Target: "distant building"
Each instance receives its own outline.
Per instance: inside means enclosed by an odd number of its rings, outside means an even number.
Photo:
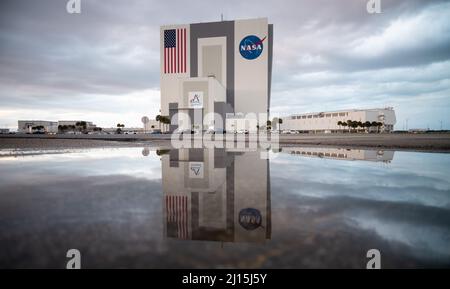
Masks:
[[[6,128],[0,128],[0,134],[8,134],[10,130]]]
[[[336,111],[321,112],[300,114],[292,115],[288,117],[282,117],[282,123],[279,129],[283,131],[288,130],[299,132],[321,132],[330,133],[346,131],[352,129],[347,126],[337,124],[341,122],[348,122],[349,120],[363,123],[368,122],[372,123],[375,122],[382,124],[378,127],[374,126],[366,128],[370,131],[374,131],[389,132],[393,131],[396,120],[394,108],[389,107],[385,108],[363,109],[340,110]],[[275,123],[274,127],[278,128]]]
[[[58,131],[58,122],[51,121],[35,120],[19,120],[18,123],[18,132],[21,133],[31,133],[35,132],[52,133],[57,133]]]
[[[164,131],[167,126],[168,128],[168,125],[166,125],[157,121],[154,119],[150,119],[145,125],[144,123],[144,128],[145,132],[151,132],[157,130],[159,130]]]

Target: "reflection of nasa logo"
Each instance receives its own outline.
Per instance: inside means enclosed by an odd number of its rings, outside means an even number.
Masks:
[[[246,209],[242,209],[239,213],[239,223],[244,229],[249,230],[253,230],[261,226],[262,222],[262,217],[260,211],[256,209],[252,208],[244,208]]]
[[[191,169],[196,176],[198,176],[201,168],[201,165],[193,165],[192,164]]]
[[[266,38],[265,36],[262,40],[258,37],[254,35],[250,35],[245,37],[241,40],[239,47],[240,54],[245,58],[250,60],[255,59],[260,56],[263,50],[263,42]]]

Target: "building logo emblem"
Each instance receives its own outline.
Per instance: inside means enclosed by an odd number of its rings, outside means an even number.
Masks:
[[[254,35],[250,35],[245,37],[241,40],[239,47],[240,54],[246,59],[251,60],[258,58],[261,54],[263,50],[263,43],[266,38],[261,39],[258,37]]]
[[[203,92],[201,91],[194,91],[188,93],[189,108],[203,108]]]

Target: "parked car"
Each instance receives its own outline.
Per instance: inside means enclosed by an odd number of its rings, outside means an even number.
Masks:
[[[298,131],[294,130],[284,130],[283,129],[282,134],[298,134]]]
[[[246,129],[240,129],[239,131],[238,129],[236,133],[241,134],[249,134],[249,131]]]
[[[206,134],[225,134],[226,132],[225,130],[217,128],[218,129],[210,129],[206,131]]]

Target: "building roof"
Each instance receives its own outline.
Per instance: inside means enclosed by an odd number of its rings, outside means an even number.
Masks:
[[[329,111],[313,112],[298,114],[292,114],[288,116],[284,116],[287,117],[297,116],[310,115],[325,114],[334,113],[351,112],[366,111],[370,111],[389,110],[394,110],[393,107],[387,107],[383,108],[379,108],[361,109],[351,109],[337,110]]]

